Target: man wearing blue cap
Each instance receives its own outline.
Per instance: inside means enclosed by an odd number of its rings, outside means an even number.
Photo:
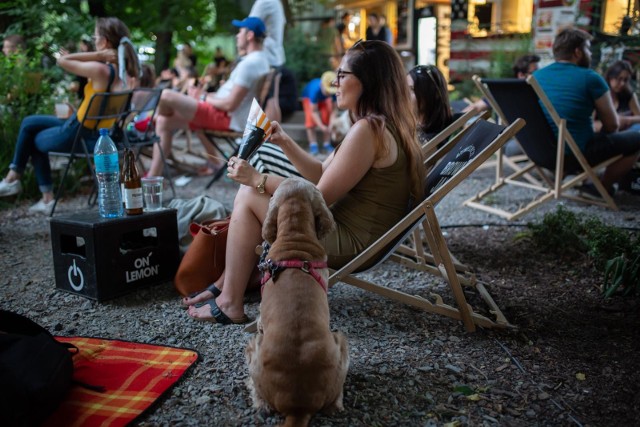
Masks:
[[[163,90],[158,109],[158,116],[156,120],[156,131],[160,138],[160,145],[165,153],[170,153],[174,131],[184,128],[188,125],[192,130],[202,129],[243,131],[249,114],[253,98],[258,96],[258,83],[261,77],[269,72],[269,63],[263,51],[263,44],[266,34],[265,25],[260,18],[249,16],[241,21],[233,19],[232,24],[239,29],[236,38],[238,52],[244,49],[247,53],[230,74],[229,79],[214,93],[204,94],[199,99],[167,89]],[[163,163],[159,147],[154,146],[153,158],[147,175],[154,176],[162,175]]]

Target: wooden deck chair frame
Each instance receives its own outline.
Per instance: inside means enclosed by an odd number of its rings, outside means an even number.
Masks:
[[[484,95],[503,123],[508,123],[517,117],[523,117],[530,127],[516,135],[529,160],[527,164],[518,168],[515,172],[506,175],[502,163],[503,157],[499,157],[497,165],[495,182],[487,189],[480,192],[465,202],[466,206],[476,208],[512,220],[517,219],[549,200],[564,198],[618,210],[617,206],[597,176],[596,170],[603,168],[618,160],[622,156],[617,156],[593,166],[589,165],[567,128],[566,121],[560,117],[534,76],[529,76],[526,80],[516,79],[478,79]],[[534,190],[539,194],[525,205],[517,209],[511,211],[482,203],[484,199],[506,185],[513,185]],[[567,191],[581,183],[586,179],[590,179],[602,197],[603,201],[592,200]],[[580,170],[565,171],[564,161],[566,149],[570,150],[580,165]],[[540,102],[544,105],[558,129],[557,138],[553,134],[552,129],[545,117]],[[533,182],[524,176],[536,171],[537,179]],[[549,171],[553,176],[549,177]]]
[[[428,182],[442,177],[442,181],[436,186],[435,190],[397,224],[378,240],[341,269],[331,273],[329,280],[330,285],[343,282],[406,304],[431,312],[447,316],[462,321],[467,331],[475,331],[477,325],[484,327],[513,327],[507,320],[482,283],[475,280],[461,280],[460,270],[462,266],[453,259],[444,240],[435,211],[437,203],[490,157],[524,125],[524,121],[518,120],[506,127],[490,123],[480,118],[473,124],[466,128],[425,161],[426,165],[437,164],[427,177]],[[389,253],[389,259],[416,270],[442,277],[448,282],[456,302],[457,307],[445,304],[440,296],[435,295],[434,303],[420,296],[410,294],[367,281],[354,275],[361,267],[385,252],[394,241],[398,242]],[[465,150],[476,137],[475,130],[490,129],[494,134],[482,150],[465,162],[456,162],[456,157]],[[490,311],[497,319],[494,320],[473,311],[467,302],[462,289],[462,285],[475,288],[489,307]],[[398,245],[407,235],[414,234],[413,242],[421,242],[422,238],[415,238],[415,233],[421,228],[431,255],[426,254],[420,244],[411,249],[406,246],[398,252]],[[452,166],[455,173],[451,176],[444,175]]]
[[[430,186],[434,190],[392,228],[345,266],[338,270],[332,270],[329,279],[330,286],[342,282],[414,307],[462,321],[467,331],[472,332],[479,326],[490,328],[515,328],[507,320],[483,284],[469,274],[468,269],[457,262],[449,252],[435,213],[435,207],[437,203],[490,157],[509,139],[524,126],[524,120],[518,120],[506,127],[479,119],[456,135],[425,161],[426,166],[435,166],[427,177],[427,183],[438,183]],[[365,280],[355,275],[377,266],[389,259],[412,269],[446,279],[453,294],[457,307],[445,304],[441,296],[433,294],[434,302],[418,295],[413,295]],[[467,302],[462,289],[462,285],[476,290],[489,307],[490,313],[495,316],[495,320],[475,312]],[[412,247],[402,244],[413,235],[413,242],[423,242],[419,234],[421,228],[430,253],[426,252],[421,244]],[[482,139],[477,146],[485,147],[475,153],[468,147],[482,134]],[[256,332],[256,321],[244,328],[248,332]]]
[[[98,184],[95,167],[92,163],[93,153],[89,151],[86,140],[82,135],[84,127],[97,132],[99,125],[105,121],[112,121],[111,127],[112,133],[122,135],[126,134],[126,129],[122,128],[126,118],[130,112],[133,91],[127,89],[126,91],[95,93],[90,100],[84,117],[74,139],[71,150],[67,152],[50,152],[49,155],[68,157],[68,161],[56,192],[53,206],[49,215],[52,217],[62,194],[65,180],[74,161],[79,158],[84,158],[87,162],[87,167],[94,183],[94,188],[87,201],[89,206],[94,206],[97,200],[97,192]],[[124,142],[119,140],[113,140],[118,145]],[[112,131],[120,126],[117,132]]]
[[[223,157],[226,160],[237,154],[240,145],[236,143],[237,138],[242,138],[243,132],[229,131],[216,131],[206,129],[198,132],[198,136],[204,140],[200,141],[204,144],[211,144]],[[271,68],[268,73],[260,78],[257,84],[257,100],[260,106],[264,109],[271,86],[278,73],[275,68]],[[207,189],[227,171],[224,167],[217,171],[205,188]],[[224,151],[223,147],[224,143],[228,146],[229,150]]]
[[[176,193],[171,172],[163,149],[160,144],[160,139],[155,130],[154,120],[157,113],[158,107],[162,93],[163,88],[134,88],[132,97],[132,106],[123,129],[128,129],[128,124],[138,116],[144,113],[148,113],[151,118],[149,124],[143,133],[138,138],[132,138],[128,132],[125,132],[125,140],[124,145],[130,147],[134,150],[140,170],[143,171],[143,165],[140,159],[141,148],[157,145],[159,149],[163,164],[163,173],[167,179],[174,198],[176,197]],[[133,105],[133,102],[138,94],[145,102],[138,106]]]
[[[474,119],[480,119],[478,118],[487,119],[490,115],[490,113],[485,111],[479,114],[472,110],[470,110],[460,116],[444,129],[428,141],[422,146],[422,154],[424,158],[427,158],[437,151],[439,146],[444,143],[457,132],[464,128],[464,127],[473,123]]]

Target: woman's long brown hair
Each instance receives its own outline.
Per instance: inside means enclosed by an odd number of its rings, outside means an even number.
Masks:
[[[97,19],[96,26],[97,32],[109,42],[112,48],[117,49],[120,43],[121,39],[125,37],[130,38],[130,33],[128,28],[120,19],[113,17],[102,17]],[[138,59],[137,58],[137,53],[131,45],[125,43],[125,50],[126,68],[127,74],[131,77],[139,77],[140,72]]]
[[[414,200],[418,201],[423,199],[423,189],[424,169],[421,149],[416,138],[416,122],[411,101],[409,88],[406,81],[406,73],[400,57],[396,51],[384,41],[359,41],[347,51],[346,55],[350,70],[360,81],[362,85],[362,92],[352,122],[362,119],[367,120],[373,130],[375,138],[376,159],[384,156],[384,133],[386,126],[398,140],[407,157],[411,183],[411,193]]]

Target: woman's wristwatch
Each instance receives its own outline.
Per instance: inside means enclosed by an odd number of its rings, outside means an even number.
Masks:
[[[256,187],[257,192],[261,194],[264,194],[265,192],[265,186],[268,176],[267,174],[264,174],[260,182]]]

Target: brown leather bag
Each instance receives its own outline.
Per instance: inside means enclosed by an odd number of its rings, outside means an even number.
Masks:
[[[220,277],[225,267],[226,245],[230,217],[222,219],[207,220],[202,223],[190,223],[190,230],[193,240],[186,252],[179,266],[174,280],[174,284],[177,290],[181,295],[186,296],[203,290]]]

